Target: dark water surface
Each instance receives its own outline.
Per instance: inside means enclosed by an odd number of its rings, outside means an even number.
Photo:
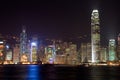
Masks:
[[[100,66],[94,66],[90,67],[78,66],[73,67],[69,66],[66,66],[62,67],[64,66],[48,65],[0,65],[0,80],[120,80],[120,67],[116,67]]]

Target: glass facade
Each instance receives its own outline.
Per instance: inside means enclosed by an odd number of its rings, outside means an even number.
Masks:
[[[91,17],[91,38],[92,52],[92,62],[99,62],[100,58],[100,32],[99,19],[99,15],[98,10],[93,10]]]
[[[109,59],[108,57],[109,61],[115,61],[116,59],[116,52],[115,48],[116,50],[115,39],[110,39],[109,42]]]
[[[20,35],[20,59],[21,59],[22,55],[27,53],[27,36],[25,28],[23,28],[22,33]],[[21,60],[20,60],[20,61],[21,61]]]

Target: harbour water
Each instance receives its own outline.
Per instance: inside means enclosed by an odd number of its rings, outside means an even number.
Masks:
[[[52,65],[0,65],[0,80],[119,80],[120,78],[120,67],[118,66],[91,66],[87,67],[83,66],[68,66]]]

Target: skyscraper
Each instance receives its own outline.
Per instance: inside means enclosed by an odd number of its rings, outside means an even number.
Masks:
[[[23,27],[22,32],[20,35],[20,59],[22,55],[27,53],[27,36],[25,27]]]
[[[4,48],[5,50],[5,42],[3,37],[0,33],[0,62],[3,61],[4,61],[5,57]]]
[[[117,39],[117,56],[120,61],[120,32]]]
[[[91,52],[91,43],[87,43],[87,59],[88,61],[86,62],[91,62],[91,57],[92,59]]]
[[[87,48],[86,43],[81,43],[81,62],[87,62]]]
[[[32,38],[31,47],[31,51],[30,58],[31,56],[30,60],[31,62],[35,62],[38,61],[38,56],[39,58],[38,53],[38,37],[37,36],[33,36]]]
[[[109,42],[109,59],[108,57],[109,61],[113,61],[117,60],[116,54],[116,50],[115,39],[110,39]]]
[[[99,16],[98,10],[94,10],[92,11],[91,20],[91,38],[92,52],[92,62],[99,62],[100,58],[99,60],[100,55],[99,57],[100,53],[100,29]]]
[[[81,62],[91,62],[91,44],[89,43],[81,43]]]
[[[16,44],[14,48],[13,46],[13,63],[17,64],[19,61],[19,53],[20,51],[19,44]]]
[[[107,53],[107,48],[103,47],[100,49],[100,62],[107,62],[107,56],[108,58]]]

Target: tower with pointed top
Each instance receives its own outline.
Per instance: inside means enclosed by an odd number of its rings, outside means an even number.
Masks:
[[[22,32],[20,35],[20,57],[24,54],[28,53],[27,52],[27,37],[25,25],[24,27],[23,25]]]
[[[99,62],[100,58],[100,27],[99,18],[99,14],[98,10],[94,10],[92,11],[91,20],[91,38],[92,52],[92,62]]]

